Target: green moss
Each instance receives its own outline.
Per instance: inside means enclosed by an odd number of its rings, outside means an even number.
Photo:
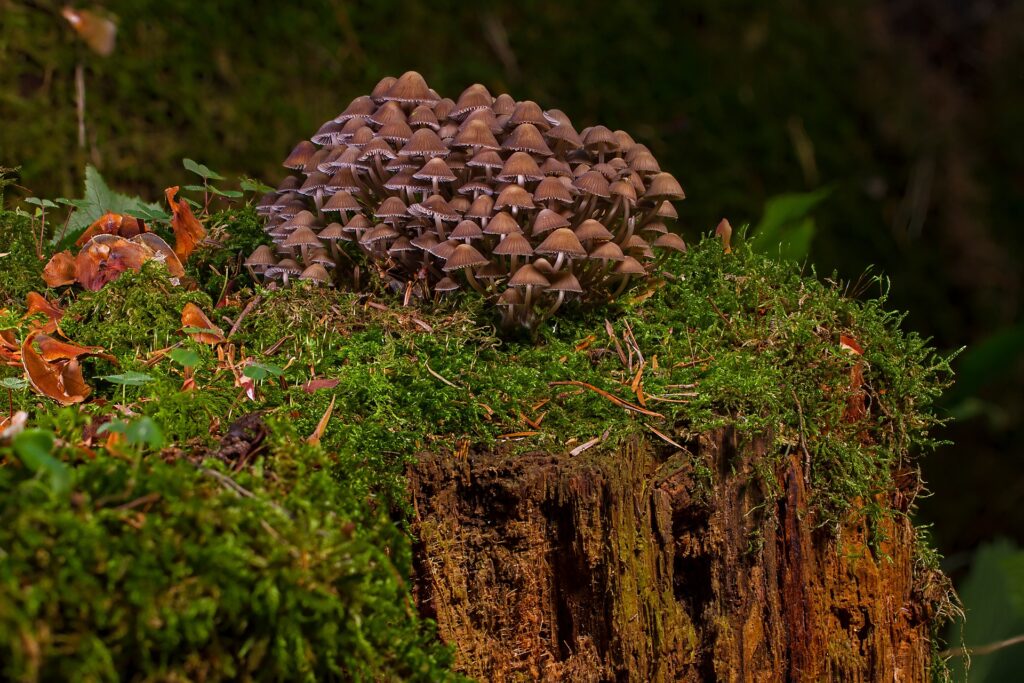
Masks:
[[[11,466],[0,468],[0,542],[5,552],[0,567],[0,656],[4,678],[77,681],[160,680],[443,680],[450,655],[417,620],[402,575],[409,571],[405,539],[390,521],[367,508],[360,491],[342,485],[328,473],[336,461],[317,448],[304,446],[284,424],[276,425],[265,464],[251,472],[230,472],[209,459],[201,467],[184,460],[170,462],[130,450],[118,454],[102,452],[75,465],[73,498],[54,495],[42,482]],[[10,449],[0,448],[0,458],[11,458]]]
[[[86,361],[86,378],[94,387],[94,399],[79,412],[82,421],[123,417],[123,407],[154,419],[173,446],[197,457],[209,452],[230,421],[258,409],[282,426],[276,451],[257,462],[255,472],[270,475],[278,487],[296,486],[286,499],[295,506],[314,493],[296,483],[308,475],[304,459],[338,490],[329,499],[335,513],[354,522],[357,536],[386,545],[399,576],[408,575],[410,550],[407,539],[390,536],[405,514],[405,467],[418,452],[483,449],[564,451],[600,436],[609,452],[639,434],[661,445],[656,429],[679,443],[716,427],[731,426],[747,437],[771,436],[772,446],[752,471],[766,493],[779,492],[774,473],[792,453],[808,463],[812,513],[821,525],[836,525],[853,513],[877,522],[894,511],[875,502],[894,490],[893,470],[909,465],[933,443],[928,430],[939,422],[932,405],[949,377],[948,364],[915,335],[900,330],[901,316],[885,310],[885,293],[866,303],[847,297],[841,287],[741,249],[730,255],[709,239],[665,267],[676,275],[607,309],[572,309],[532,340],[500,338],[475,298],[467,297],[424,309],[399,307],[396,301],[299,285],[282,290],[237,291],[231,307],[212,309],[238,258],[258,239],[251,211],[213,217],[229,247],[221,254],[199,252],[192,267],[201,292],[173,286],[157,263],[123,276],[97,293],[73,292],[62,327],[71,340],[110,349],[119,362]],[[181,331],[180,310],[193,301],[227,329],[252,294],[261,299],[219,350],[192,341]],[[14,403],[31,411],[34,423],[45,425],[53,408],[25,390]],[[193,350],[199,362],[188,372],[169,357],[152,352],[172,346]],[[146,373],[150,381],[131,387],[118,386],[100,376],[129,370]],[[299,447],[334,403],[322,437],[323,452]],[[712,490],[717,473],[698,461],[693,494]],[[598,392],[570,382],[586,383],[636,407],[645,402],[647,414],[627,410]],[[245,369],[256,363],[277,368],[244,387]],[[212,638],[207,613],[190,613],[187,622]],[[860,357],[843,349],[841,337],[852,337],[865,351]],[[189,538],[169,511],[166,522],[200,548],[208,537]],[[865,412],[851,415],[847,406],[863,390]],[[311,379],[330,379],[334,385],[310,392],[304,387]],[[72,527],[59,527],[50,540],[62,543]],[[191,470],[179,465],[159,476],[185,476]],[[139,550],[126,542],[115,550],[127,557]],[[855,367],[863,373],[863,387],[850,383]],[[676,625],[666,627],[676,639],[690,638]],[[70,444],[82,423],[65,429]],[[403,617],[394,628],[418,629]],[[82,475],[110,459],[102,454]],[[138,661],[119,651],[112,661]],[[293,456],[281,460],[275,453],[289,447]],[[187,661],[168,654],[167,666]]]
[[[154,260],[145,264],[140,272],[127,272],[98,292],[80,292],[66,310],[61,328],[77,343],[100,346],[118,357],[133,357],[137,354],[169,346],[182,340],[181,313],[187,303],[194,303],[208,313],[212,313],[212,303],[209,297],[199,292],[191,292],[171,284],[165,268]]]
[[[34,236],[29,216],[19,213],[4,211],[0,208],[0,276],[0,309],[15,306],[24,306],[26,293],[33,290],[42,291],[46,286],[41,277],[42,270],[46,262],[36,256],[37,233]]]

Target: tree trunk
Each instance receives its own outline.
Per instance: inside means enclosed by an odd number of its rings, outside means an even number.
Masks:
[[[687,443],[687,452],[637,439],[615,452],[591,450],[574,457],[564,454],[477,454],[462,458],[425,454],[410,472],[414,506],[416,596],[422,612],[437,621],[442,639],[456,647],[459,670],[481,680],[614,681],[923,681],[929,678],[931,602],[915,587],[913,565],[914,531],[906,516],[897,514],[879,530],[887,540],[876,553],[869,547],[867,523],[862,516],[829,531],[807,511],[808,491],[801,458],[777,459],[782,465],[765,472],[767,440],[740,441],[733,430],[720,430]]]

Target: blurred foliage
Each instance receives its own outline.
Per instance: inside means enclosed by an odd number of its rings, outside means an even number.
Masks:
[[[957,620],[950,624],[946,639],[958,650],[961,641],[968,650],[990,645],[1024,634],[1024,551],[1011,542],[1002,539],[981,546],[973,556],[970,572],[962,582],[959,590],[966,618]],[[998,683],[1018,681],[1024,668],[1024,643],[1019,643],[988,653],[976,654],[970,658],[956,657],[951,661],[954,680],[966,683]]]

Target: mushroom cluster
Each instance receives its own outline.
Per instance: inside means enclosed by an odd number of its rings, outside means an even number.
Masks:
[[[295,147],[283,164],[295,172],[257,205],[275,246],[261,246],[245,262],[254,273],[268,279],[300,279],[331,286],[360,285],[361,263],[375,271],[408,302],[414,298],[432,299],[468,287],[502,308],[503,324],[533,329],[570,299],[605,302],[623,293],[630,283],[646,276],[671,250],[685,251],[685,242],[665,225],[678,215],[670,201],[685,198],[678,181],[661,170],[651,151],[624,132],[597,125],[577,131],[562,111],[492,93],[480,83],[466,88],[456,101],[439,96],[416,71],[381,80],[370,95],[358,97],[341,113]]]

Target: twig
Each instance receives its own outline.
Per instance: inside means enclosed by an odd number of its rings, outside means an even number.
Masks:
[[[664,415],[641,407],[625,401],[599,388],[584,382],[572,380],[573,381],[559,381],[549,382],[549,386],[577,386],[588,389],[595,392],[619,406],[628,410],[653,417],[664,419]]]
[[[629,365],[627,358],[625,354],[610,322],[606,318],[605,323],[605,328],[607,333],[614,343],[616,351],[623,366],[628,367]]]
[[[939,656],[944,657],[948,657],[959,656],[957,657],[987,655],[1008,647],[1022,643],[1024,643],[1024,633],[1013,637],[981,646],[970,648],[963,646],[956,648],[950,648],[939,652]]]
[[[227,336],[229,338],[235,334],[239,328],[243,320],[254,307],[259,304],[261,300],[261,296],[257,295],[247,303],[233,324]]]
[[[675,368],[687,368],[695,366],[708,361],[714,360],[714,356],[707,356],[707,357],[684,362],[677,363],[671,367]]]
[[[667,443],[681,450],[686,450],[684,447],[673,440],[663,433],[648,424],[645,424],[646,427],[657,436]]]
[[[454,388],[459,389],[463,388],[448,380],[435,371],[429,366],[429,362],[425,361],[424,365],[430,374],[447,385]]]
[[[569,452],[570,456],[574,457],[596,445],[602,441],[602,437],[596,437],[578,446]]]

